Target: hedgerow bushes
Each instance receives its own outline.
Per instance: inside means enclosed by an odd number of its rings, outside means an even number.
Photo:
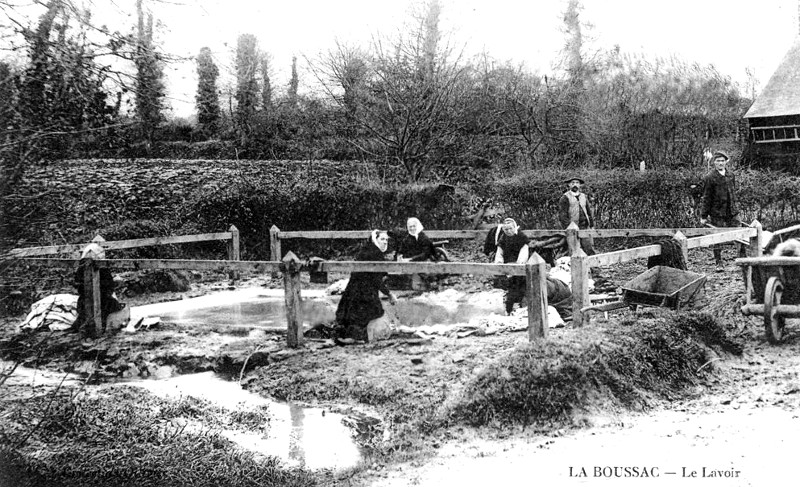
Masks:
[[[269,255],[268,230],[274,224],[282,230],[343,230],[404,227],[407,216],[418,216],[428,229],[461,229],[470,224],[465,216],[475,213],[484,202],[493,206],[499,216],[512,216],[525,228],[557,228],[557,200],[566,189],[563,180],[578,175],[587,181],[586,191],[593,197],[598,228],[642,228],[698,226],[700,170],[669,170],[649,171],[588,169],[576,172],[559,169],[542,169],[503,179],[478,170],[457,174],[445,184],[401,184],[398,172],[391,167],[324,161],[108,161],[80,160],[31,169],[13,198],[6,199],[5,247],[75,243],[89,240],[99,233],[107,239],[132,238],[224,231],[234,224],[241,233],[243,255],[247,258],[264,258]],[[738,172],[740,219],[747,222],[757,219],[768,229],[777,229],[800,219],[800,178],[777,172],[746,170]]]
[[[558,228],[557,213],[557,200],[566,189],[564,180],[577,176],[587,181],[586,190],[592,198],[598,228],[654,228],[698,226],[703,172],[695,170],[665,170],[640,172],[627,169],[598,170],[591,169],[577,172],[558,170],[543,170],[489,183],[474,189],[479,193],[492,196],[509,216],[514,216],[520,224],[528,228]],[[800,177],[773,171],[744,170],[737,172],[739,219],[748,223],[757,218],[766,229],[778,229],[800,219]]]

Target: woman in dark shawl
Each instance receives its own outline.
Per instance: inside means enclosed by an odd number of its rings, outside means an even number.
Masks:
[[[336,322],[339,338],[351,338],[367,341],[367,325],[373,320],[382,316],[384,312],[378,292],[387,296],[392,304],[396,304],[396,298],[387,288],[385,282],[386,272],[353,272],[339,302],[336,313]],[[383,261],[388,245],[389,238],[387,232],[374,230],[370,240],[356,255],[355,261]]]

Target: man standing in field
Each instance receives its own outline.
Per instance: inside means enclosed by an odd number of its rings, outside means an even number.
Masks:
[[[736,206],[735,195],[736,186],[734,173],[727,166],[730,157],[723,151],[717,151],[712,154],[710,161],[714,167],[705,177],[703,183],[703,204],[700,216],[700,225],[709,225],[716,227],[738,227],[739,223],[737,218],[738,210]],[[712,248],[717,271],[723,271],[722,249],[721,245],[713,245]]]
[[[594,221],[589,199],[582,191],[584,180],[578,177],[574,177],[565,181],[569,189],[560,198],[558,204],[558,216],[561,226],[566,229],[572,222],[576,223],[579,229],[585,229],[594,228]],[[595,254],[592,235],[580,238],[580,246],[588,256]]]

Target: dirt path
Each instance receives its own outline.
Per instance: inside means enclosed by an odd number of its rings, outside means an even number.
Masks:
[[[423,464],[397,466],[381,472],[371,472],[364,485],[384,486],[497,485],[619,485],[626,482],[658,486],[711,485],[718,486],[786,486],[798,484],[795,475],[796,453],[800,448],[800,322],[790,323],[788,340],[781,346],[771,346],[764,342],[760,324],[755,319],[745,330],[753,335],[742,357],[721,359],[715,363],[719,379],[710,390],[698,391],[698,397],[674,403],[648,414],[598,418],[595,427],[563,435],[514,437],[500,440],[483,440],[443,445],[436,456]]]

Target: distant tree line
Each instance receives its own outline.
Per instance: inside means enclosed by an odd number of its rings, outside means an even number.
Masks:
[[[198,114],[214,114],[199,121],[197,129],[205,138],[234,141],[238,156],[254,158],[320,158],[384,162],[403,166],[410,182],[426,178],[434,167],[440,174],[466,167],[494,168],[593,165],[599,167],[638,166],[641,160],[649,167],[672,167],[700,163],[704,148],[716,139],[738,140],[740,119],[750,102],[735,84],[712,67],[686,63],[674,58],[650,60],[621,53],[619,49],[592,53],[586,48],[579,0],[569,0],[564,17],[565,44],[560,64],[548,75],[534,74],[522,67],[499,62],[486,55],[466,60],[439,31],[440,3],[432,0],[412,19],[409,27],[396,37],[376,37],[367,48],[337,42],[326,54],[306,59],[315,84],[323,90],[314,96],[298,96],[296,62],[293,58],[291,82],[285,92],[277,97],[272,91],[267,54],[261,53],[253,35],[240,36],[236,53],[236,93],[229,112],[220,109],[221,99],[207,94],[219,71],[202,49],[198,61]]]
[[[212,150],[214,157],[265,159],[325,159],[370,161],[401,166],[410,182],[472,167],[504,171],[542,167],[631,167],[644,160],[649,167],[673,167],[698,163],[709,140],[738,139],[740,119],[749,103],[730,79],[712,68],[670,59],[651,60],[614,51],[591,52],[587,45],[579,0],[569,0],[564,16],[565,39],[562,58],[550,73],[542,74],[483,55],[468,59],[440,30],[441,5],[438,0],[427,0],[400,35],[376,35],[367,47],[338,43],[320,56],[304,59],[310,68],[308,84],[321,88],[313,94],[301,94],[297,57],[292,60],[290,81],[283,90],[273,82],[271,57],[250,33],[239,36],[232,61],[235,80],[230,86],[221,82],[220,60],[205,46],[197,54],[196,123],[165,120],[164,67],[169,58],[159,51],[153,30],[153,18],[141,0],[136,1],[137,18],[128,35],[93,26],[90,14],[69,0],[47,0],[45,13],[32,28],[14,24],[24,40],[22,60],[0,62],[0,155],[2,159],[1,197],[21,178],[27,165],[65,157],[112,156],[186,157]],[[132,75],[99,60],[109,56],[132,63]],[[14,8],[10,0],[0,0],[9,10]]]

